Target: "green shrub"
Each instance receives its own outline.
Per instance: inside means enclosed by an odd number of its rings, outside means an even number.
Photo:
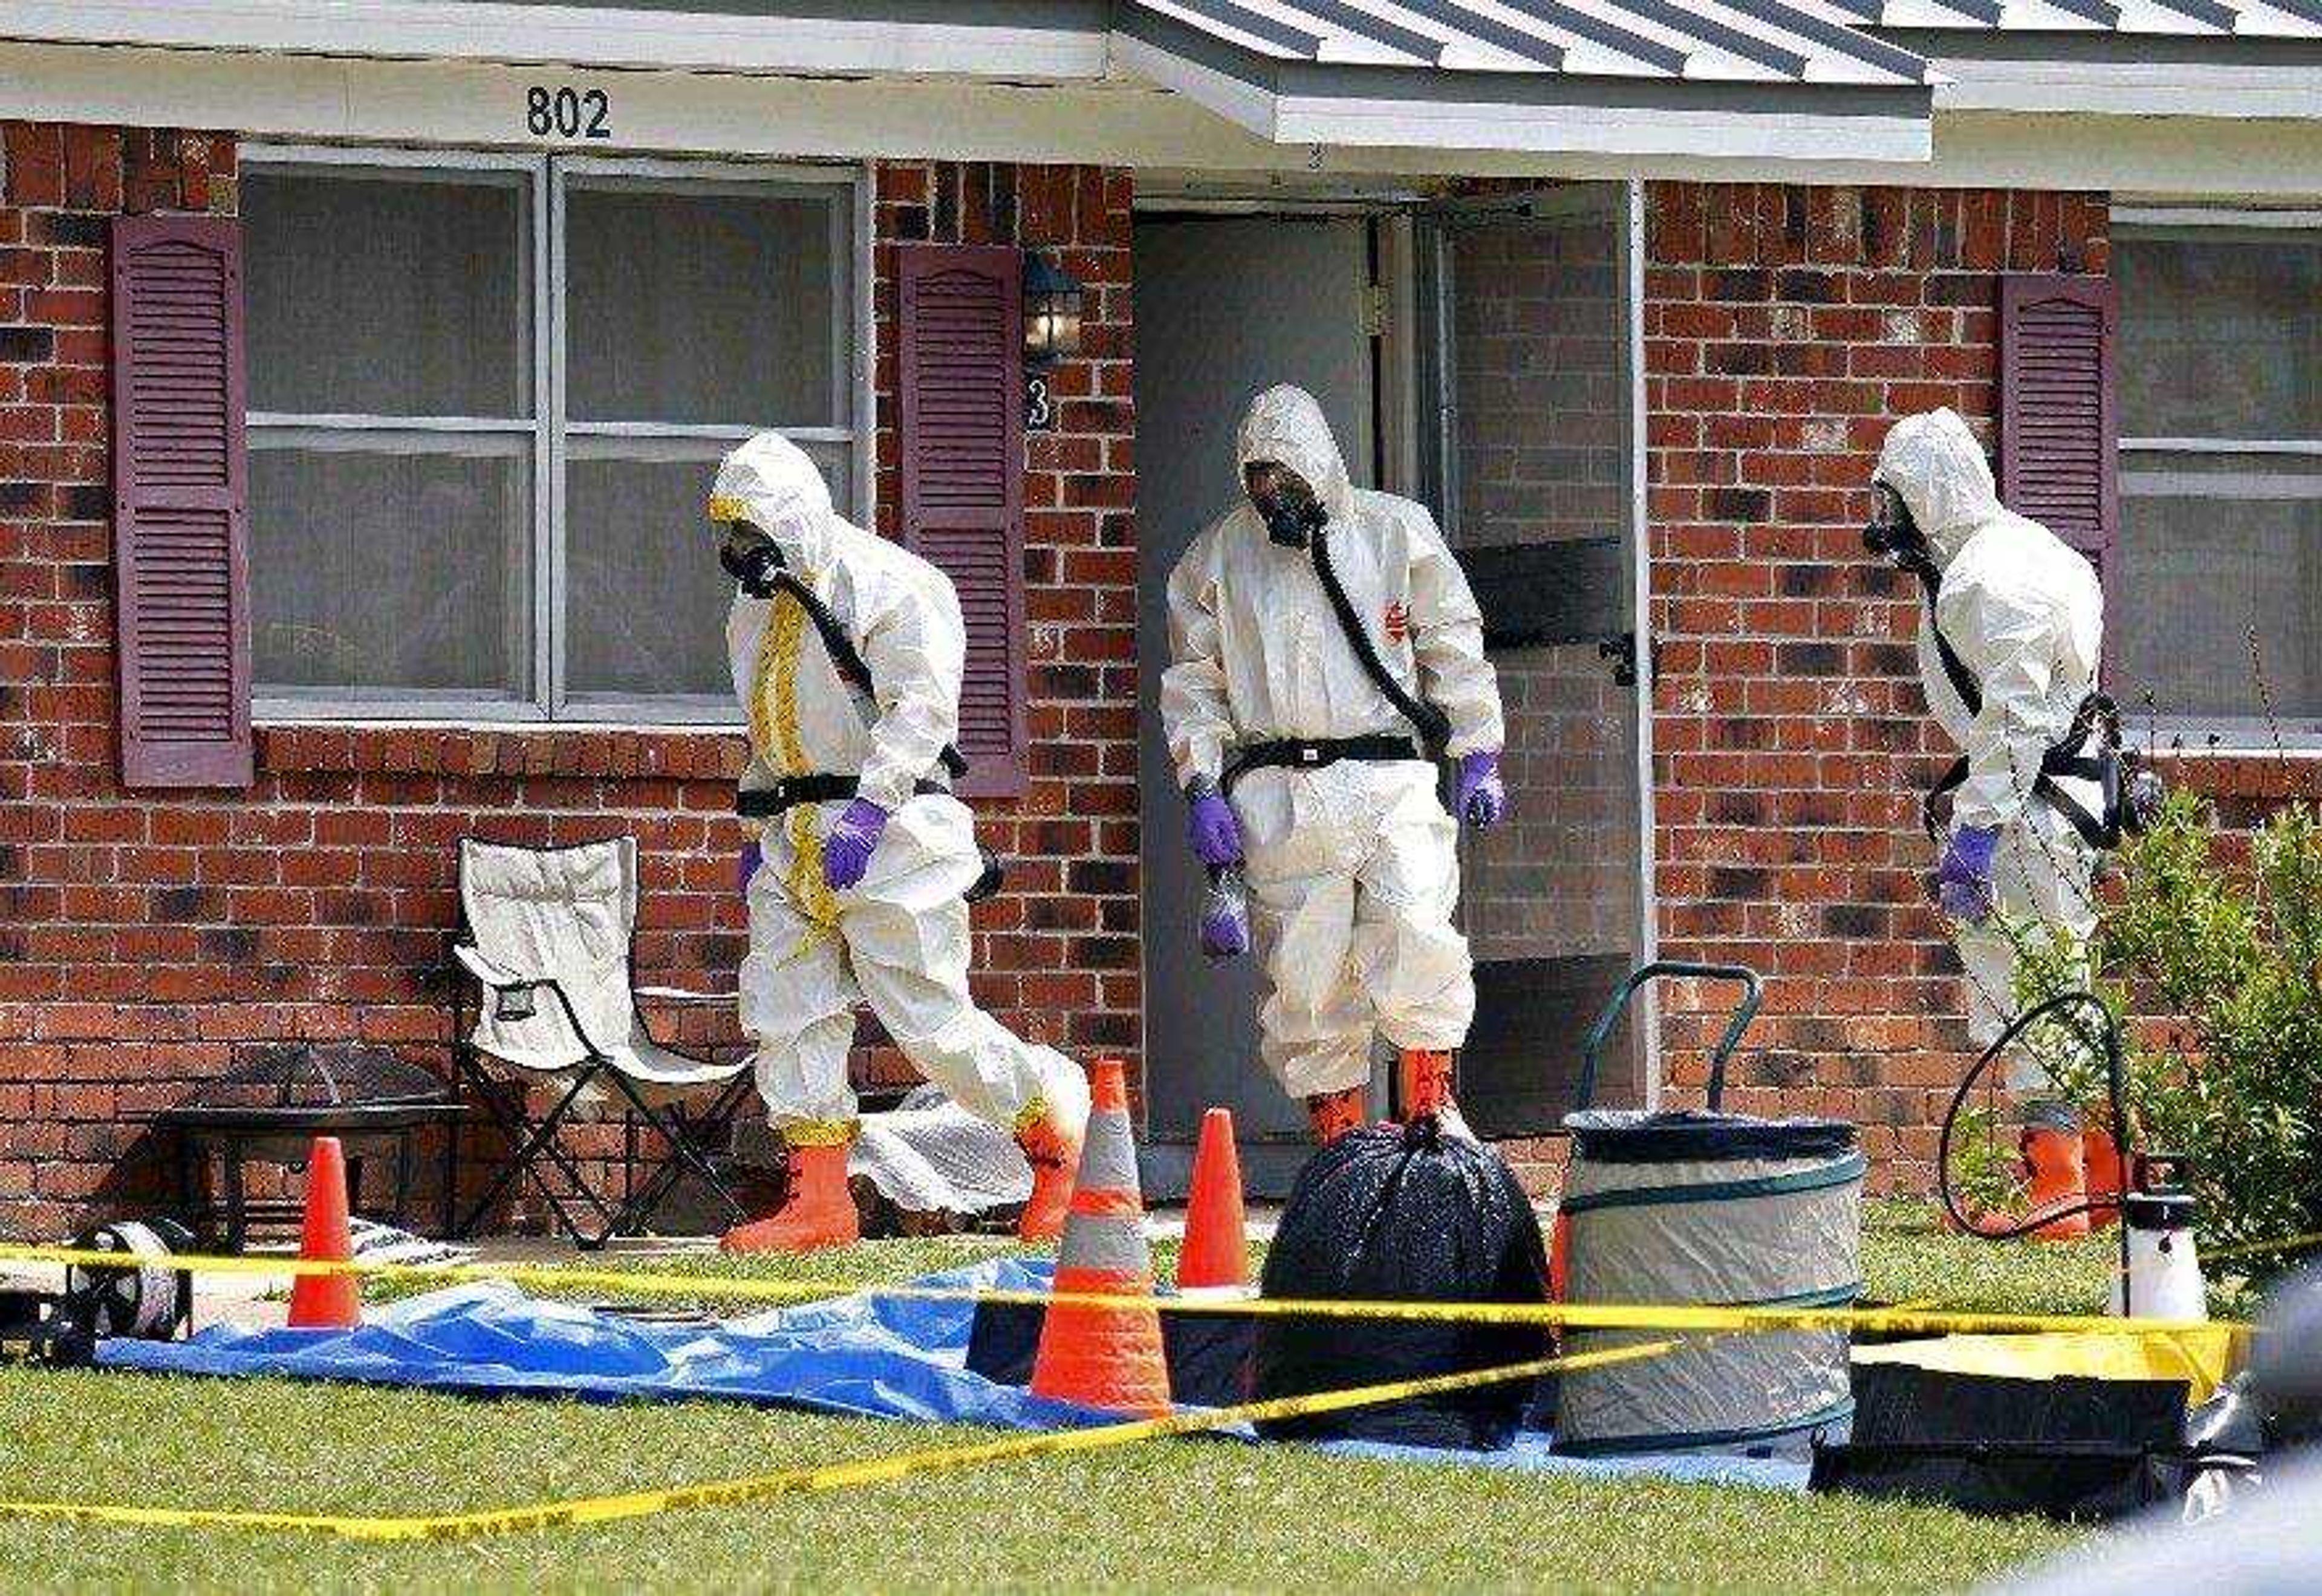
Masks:
[[[2124,847],[2098,907],[2098,927],[2089,960],[2035,937],[2021,940],[2016,999],[2025,1007],[2087,980],[2117,1018],[2128,1018],[2128,1103],[2139,1148],[2189,1156],[2205,1267],[2214,1273],[2264,1276],[2296,1262],[2298,1252],[2234,1254],[2322,1229],[2322,826],[2307,806],[2286,807],[2245,838],[2223,829],[2208,802],[2181,792],[2171,795],[2156,826]],[[2070,1026],[2051,1024],[2025,1040],[2069,1099],[2100,1117],[2106,1099],[2099,1058]]]

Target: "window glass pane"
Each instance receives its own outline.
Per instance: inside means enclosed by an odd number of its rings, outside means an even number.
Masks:
[[[531,415],[529,191],[520,174],[282,169],[261,164],[244,168],[239,200],[245,253],[250,405],[259,411],[521,417]]]
[[[851,338],[850,262],[839,242],[846,192],[806,194],[739,185],[699,186],[672,190],[602,179],[567,182],[565,205],[568,410],[574,419],[642,420],[798,427],[847,425],[842,396]]]
[[[2112,263],[2122,306],[2120,374],[2123,433],[2134,437],[2322,438],[2322,237],[2296,232],[2203,230],[2162,234],[2125,234],[2114,240]]]
[[[2118,676],[2115,690],[2135,715],[2143,715],[2146,693],[2163,717],[2251,719],[2263,716],[2267,697],[2286,727],[2303,729],[2322,722],[2322,629],[2313,620],[2322,610],[2322,478],[2314,462],[2244,458],[2131,456],[2125,461],[2118,602],[2111,624]]]
[[[566,688],[573,697],[704,695],[726,704],[734,694],[723,630],[734,587],[719,563],[704,510],[718,461],[732,444],[716,441],[574,439],[567,468]],[[842,507],[846,504],[851,459],[845,444],[807,444]]]
[[[334,689],[343,698],[448,693],[487,700],[531,697],[529,543],[531,461],[529,436],[519,434],[336,433],[303,430],[253,433],[251,461],[251,574],[255,677],[263,689]]]

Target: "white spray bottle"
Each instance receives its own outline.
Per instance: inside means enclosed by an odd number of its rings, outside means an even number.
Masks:
[[[2194,1234],[2195,1201],[2188,1191],[2165,1188],[2130,1191],[2124,1196],[2122,1215],[2125,1261],[2112,1290],[2111,1311],[2116,1315],[2141,1318],[2200,1320],[2207,1319],[2206,1291],[2197,1256]]]

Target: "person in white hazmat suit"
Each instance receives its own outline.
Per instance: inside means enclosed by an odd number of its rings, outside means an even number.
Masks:
[[[1898,420],[1886,436],[1873,476],[1874,515],[1865,543],[1917,576],[1929,600],[1918,631],[1917,653],[1926,703],[1962,757],[1936,790],[1952,792],[1949,833],[1937,871],[1938,892],[1967,975],[1970,1036],[1981,1048],[1996,1041],[2015,1012],[2014,979],[2020,946],[2031,937],[2084,950],[2094,932],[2097,847],[2084,823],[2100,824],[2107,801],[2084,754],[2102,733],[2089,723],[2103,636],[2102,589],[2089,561],[2042,526],[2001,506],[1985,452],[1960,415],[1944,407]],[[2025,1151],[2038,1164],[2079,1165],[2080,1129],[2062,1105],[2043,1105]],[[2011,1089],[2037,1096],[2052,1087],[2038,1061],[2019,1049],[2003,1065]]]
[[[1364,1122],[1374,1034],[1402,1050],[1405,1111],[1450,1108],[1451,1053],[1463,1044],[1475,1006],[1472,956],[1451,920],[1458,889],[1455,821],[1440,801],[1430,740],[1458,764],[1455,811],[1473,825],[1496,822],[1506,802],[1497,764],[1504,730],[1495,670],[1484,657],[1479,609],[1430,513],[1409,500],[1354,488],[1317,401],[1284,385],[1258,395],[1239,427],[1237,453],[1248,497],[1198,535],[1171,574],[1167,590],[1172,662],[1161,680],[1161,710],[1175,769],[1190,803],[1191,847],[1219,884],[1201,932],[1213,958],[1246,952],[1253,918],[1271,990],[1260,1007],[1261,1057],[1288,1091],[1306,1102],[1317,1140],[1327,1143]],[[1422,738],[1412,714],[1434,722]]]
[[[748,724],[752,756],[741,784],[741,808],[762,822],[758,862],[746,881],[750,943],[741,973],[741,1023],[757,1044],[757,1084],[787,1150],[789,1181],[782,1207],[724,1236],[728,1251],[793,1251],[854,1242],[860,1234],[846,1169],[858,1110],[846,1070],[856,1001],[865,1001],[910,1062],[964,1109],[1013,1130],[1036,1175],[1020,1228],[1026,1238],[1049,1239],[1061,1232],[1090,1100],[1084,1072],[1056,1051],[1023,1042],[974,1006],[968,990],[968,892],[985,871],[967,810],[943,780],[957,720],[966,641],[952,582],[925,560],[839,517],[813,461],[782,436],[762,432],[728,454],[717,474],[708,513],[721,534],[720,561],[738,581],[727,630],[735,683]]]

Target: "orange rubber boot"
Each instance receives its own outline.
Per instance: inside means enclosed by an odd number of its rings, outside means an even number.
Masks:
[[[1028,1242],[1052,1242],[1062,1236],[1081,1157],[1082,1139],[1069,1135],[1050,1111],[1019,1131],[1017,1140],[1033,1171],[1034,1187],[1019,1220],[1019,1239]]]
[[[1407,1123],[1424,1115],[1442,1116],[1448,1109],[1456,1111],[1452,1098],[1453,1056],[1449,1052],[1406,1049],[1401,1053],[1399,1083],[1403,1120]]]
[[[2054,1212],[2058,1217],[2027,1233],[2036,1240],[2067,1240],[2087,1236],[2090,1226],[2087,1212],[2063,1212],[2081,1206],[2087,1198],[2084,1138],[2079,1129],[2056,1123],[2035,1123],[2024,1129],[2019,1144],[2030,1183],[2030,1218]]]
[[[2125,1167],[2121,1151],[2107,1126],[2090,1126],[2083,1133],[2086,1193],[2091,1200],[2105,1203],[2089,1215],[2091,1229],[2101,1229],[2119,1221],[2120,1202],[2125,1188]]]
[[[851,1137],[820,1145],[792,1145],[788,1151],[788,1182],[782,1203],[772,1214],[728,1230],[720,1239],[720,1250],[733,1254],[795,1253],[854,1244],[861,1239],[859,1215],[848,1181],[846,1163]]]
[[[1312,1132],[1318,1145],[1328,1147],[1343,1135],[1363,1126],[1367,1120],[1367,1094],[1365,1088],[1357,1086],[1340,1091],[1310,1096],[1305,1099]]]

